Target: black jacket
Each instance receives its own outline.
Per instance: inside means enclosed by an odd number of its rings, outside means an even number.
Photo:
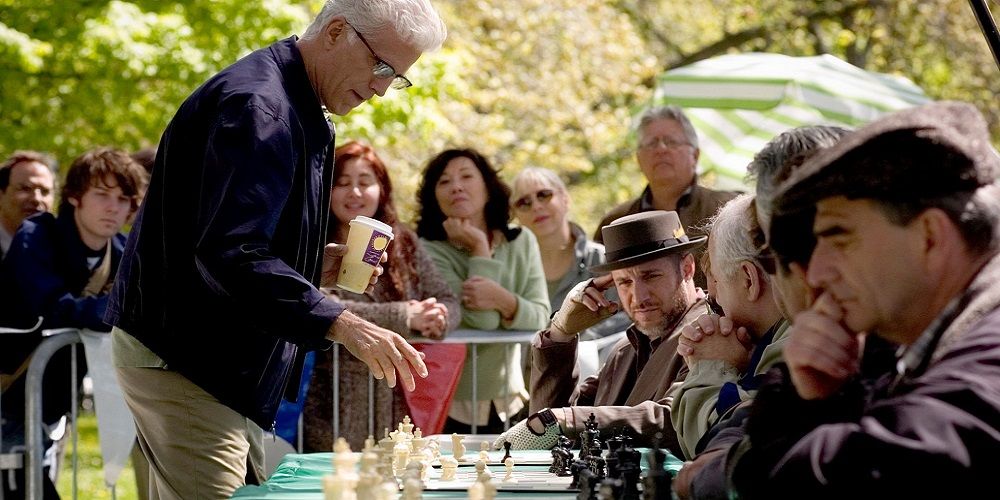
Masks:
[[[161,138],[149,188],[129,238],[105,319],[140,340],[166,363],[230,407],[269,430],[286,387],[293,396],[300,374],[303,349],[329,348],[325,334],[344,308],[318,291],[332,174],[332,129],[311,86],[293,37],[252,53],[208,80],[183,103]]]

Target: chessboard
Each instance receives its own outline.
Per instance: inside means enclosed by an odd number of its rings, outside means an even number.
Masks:
[[[537,492],[571,493],[579,490],[568,488],[572,481],[572,477],[560,477],[547,471],[547,468],[539,467],[523,468],[527,470],[519,470],[515,467],[511,474],[513,481],[502,481],[507,474],[503,466],[492,465],[488,467],[493,475],[492,482],[499,492],[522,492],[526,491]],[[477,479],[476,471],[461,467],[455,474],[455,479],[450,481],[440,481],[441,472],[438,468],[430,471],[429,477],[425,483],[425,490],[446,491],[467,491]]]

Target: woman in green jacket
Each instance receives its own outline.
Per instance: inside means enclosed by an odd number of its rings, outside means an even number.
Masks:
[[[544,273],[535,236],[527,229],[510,227],[509,190],[483,155],[471,149],[451,149],[440,153],[430,161],[424,170],[418,196],[420,207],[417,231],[443,276],[461,301],[461,328],[491,331],[500,329],[517,330],[537,330],[546,327],[550,310]],[[525,406],[527,392],[521,368],[521,347],[515,344],[483,344],[478,347],[477,401],[472,401],[472,363],[465,364],[450,410],[445,432],[466,432],[471,425],[474,405],[479,433],[494,433],[502,431],[503,423]]]

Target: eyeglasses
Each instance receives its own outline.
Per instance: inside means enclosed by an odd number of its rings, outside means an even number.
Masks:
[[[660,146],[670,149],[674,149],[683,146],[690,146],[690,143],[683,141],[676,141],[670,138],[658,137],[654,137],[642,141],[639,145],[640,149],[649,150],[654,149]]]
[[[552,199],[555,193],[553,189],[542,189],[533,194],[529,194],[518,199],[513,204],[515,209],[522,212],[530,210],[534,203],[533,199],[536,200],[540,204],[548,204]]]
[[[767,245],[758,250],[758,252],[754,257],[754,259],[768,275],[772,275],[776,274],[776,257],[772,249]]]
[[[394,68],[379,57],[371,46],[358,30],[349,23],[347,23],[354,31],[372,55],[376,61],[371,71],[375,77],[381,79],[392,79],[391,88],[399,90],[405,89],[412,86],[412,83],[403,75],[397,73]]]

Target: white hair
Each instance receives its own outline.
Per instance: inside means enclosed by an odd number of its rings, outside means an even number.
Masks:
[[[568,196],[568,191],[564,182],[557,173],[549,169],[541,167],[526,167],[519,172],[514,178],[512,182],[513,192],[511,198],[512,203],[525,194],[520,189],[523,184],[530,181],[536,181],[548,186],[558,193]]]
[[[757,253],[757,249],[751,234],[754,224],[754,215],[751,208],[754,199],[752,195],[742,194],[733,199],[720,208],[716,215],[710,221],[710,235],[715,251],[710,257],[710,265],[713,274],[730,278],[736,275],[740,262],[749,261],[757,265],[755,258]]]
[[[320,12],[303,34],[302,39],[311,39],[317,36],[333,17],[343,16],[355,30],[363,35],[371,35],[387,28],[392,28],[403,42],[419,52],[425,52],[435,50],[441,46],[447,35],[447,30],[439,14],[428,0],[327,0]]]

